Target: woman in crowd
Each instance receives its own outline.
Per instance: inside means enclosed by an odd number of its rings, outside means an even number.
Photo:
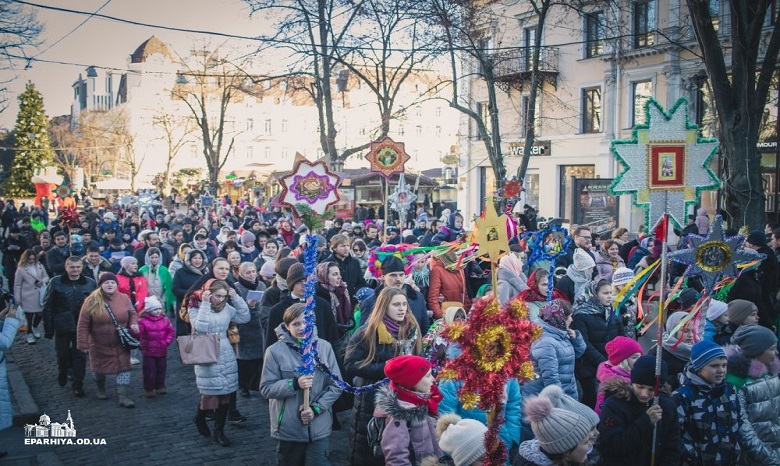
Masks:
[[[523,271],[523,264],[519,254],[514,252],[509,252],[504,257],[499,260],[499,264],[497,276],[498,299],[501,306],[503,306],[520,293],[528,288],[528,279]]]
[[[611,282],[614,272],[620,268],[625,267],[625,263],[619,254],[619,244],[612,240],[608,240],[603,242],[602,243],[600,249],[596,254],[596,265],[599,277]]]
[[[527,281],[527,288],[519,294],[518,298],[524,302],[528,309],[528,319],[533,322],[537,321],[541,309],[547,301],[547,297],[549,284],[549,271],[542,269],[537,269],[532,272]],[[552,300],[563,299],[567,299],[556,289],[552,289]]]
[[[734,345],[727,348],[728,364],[728,374],[725,378],[735,386],[741,410],[740,424],[740,432],[744,446],[742,464],[750,464],[775,465],[780,464],[780,382],[780,361],[777,354],[777,338],[771,330],[758,325],[738,327],[731,340]]]
[[[143,311],[144,301],[149,292],[147,281],[139,272],[138,262],[133,256],[127,256],[120,261],[121,267],[117,275],[118,291],[123,294],[127,295],[137,312]]]
[[[233,282],[237,281],[240,275],[239,272],[239,268],[242,262],[248,262],[246,261],[242,261],[242,255],[237,251],[233,251],[227,255],[227,260],[230,266],[230,276]]]
[[[367,269],[368,261],[368,256],[367,247],[364,241],[360,238],[353,238],[350,246],[351,254],[360,264],[362,274],[365,275]]]
[[[41,291],[48,285],[49,277],[44,267],[39,261],[36,254],[31,250],[27,250],[22,253],[15,275],[13,292],[17,306],[21,306],[25,314],[27,325],[27,335],[26,340],[28,344],[34,344],[41,334],[37,327],[42,319],[42,306]]]
[[[193,293],[188,302],[189,319],[194,331],[201,333],[216,334],[220,336],[218,361],[213,364],[195,365],[196,383],[201,396],[195,421],[199,433],[204,436],[212,435],[205,419],[207,411],[216,410],[214,429],[212,438],[215,443],[225,447],[230,446],[230,441],[224,434],[224,427],[227,420],[231,395],[238,389],[238,370],[235,355],[227,336],[227,330],[231,322],[242,324],[249,322],[250,312],[245,301],[223,280],[209,280],[198,290]],[[229,298],[233,305],[228,304]]]
[[[160,302],[164,310],[173,310],[175,307],[175,296],[173,292],[173,280],[167,268],[160,263],[162,256],[160,248],[152,247],[147,250],[145,257],[145,264],[139,271],[140,275],[146,280],[150,296],[155,296]]]
[[[428,309],[432,311],[435,318],[441,318],[444,310],[441,305],[447,301],[452,305],[459,305],[467,309],[471,309],[471,302],[466,289],[465,275],[462,267],[457,266],[457,256],[455,252],[451,251],[431,259],[430,286],[428,294]]]
[[[137,313],[128,296],[118,291],[118,276],[109,272],[104,272],[99,279],[98,288],[87,297],[80,312],[77,327],[77,348],[89,354],[90,367],[96,382],[98,399],[103,400],[108,399],[105,391],[106,375],[115,374],[116,380],[119,406],[132,408],[136,405],[129,396],[130,372],[131,366],[130,351],[121,344],[114,321],[121,327],[129,328],[133,334],[138,335],[139,330]]]
[[[169,273],[171,274],[172,278],[175,277],[177,271],[181,269],[184,265],[185,258],[189,252],[193,248],[189,243],[182,243],[179,247],[176,255],[169,265]]]
[[[602,279],[591,281],[583,294],[583,300],[574,306],[574,315],[571,327],[580,332],[586,344],[586,349],[582,357],[578,358],[575,368],[575,373],[582,386],[582,402],[591,408],[595,407],[597,392],[596,376],[598,365],[607,360],[605,345],[617,336],[623,334],[621,321],[614,313],[612,309],[612,286],[610,282]]]
[[[421,355],[421,338],[419,326],[408,308],[407,300],[403,290],[394,288],[385,288],[380,294],[368,321],[353,334],[346,352],[345,365],[348,373],[353,376],[356,386],[364,386],[372,384],[385,378],[384,370],[386,362],[396,356],[404,354]],[[374,393],[371,391],[355,394],[350,445],[352,464],[368,465],[380,463],[372,455],[368,448],[367,433],[367,425],[374,412]]]
[[[269,239],[265,244],[260,252],[260,254],[254,261],[259,271],[265,263],[275,264],[275,257],[279,250],[279,246],[276,240]]]
[[[345,336],[354,324],[351,301],[347,291],[346,285],[342,280],[339,267],[335,262],[323,262],[317,265],[316,272],[316,294],[329,303],[339,328],[339,337]],[[337,347],[337,354],[339,350]]]
[[[558,386],[547,386],[538,396],[525,401],[523,412],[531,427],[534,438],[523,442],[520,446],[517,457],[513,463],[514,466],[542,466],[587,464],[588,457],[591,452],[598,437],[597,427],[599,419],[593,410],[565,394]]]
[[[21,312],[18,307],[16,313],[11,313],[11,307],[9,306],[0,311],[0,431],[8,428],[13,425],[13,406],[12,408],[5,358],[5,352],[9,350],[14,340],[18,328],[21,323]],[[4,451],[0,451],[0,459],[6,457],[8,453]]]
[[[621,299],[622,303],[613,302],[613,305],[620,305],[615,311],[616,315],[621,316],[625,336],[633,339],[637,339],[637,313],[638,307],[636,297],[632,295],[625,299]],[[635,276],[634,271],[625,267],[616,269],[612,276],[613,297],[617,297],[620,292]]]
[[[303,466],[308,465],[330,465],[327,455],[333,415],[331,408],[342,392],[337,383],[319,369],[310,375],[300,375],[288,369],[300,366],[303,353],[300,342],[305,336],[304,303],[295,303],[284,312],[283,323],[276,328],[278,341],[267,348],[260,387],[261,394],[269,400],[271,434],[277,441],[277,465]],[[312,337],[316,339],[318,354],[318,361],[337,377],[341,376],[333,349],[327,341],[316,337],[316,328]],[[303,410],[303,392],[309,390],[310,405]]]
[[[573,263],[567,267],[566,274],[556,282],[555,287],[570,303],[574,304],[581,298],[588,286],[591,280],[595,266],[595,261],[589,254],[580,248],[576,248],[573,257]]]

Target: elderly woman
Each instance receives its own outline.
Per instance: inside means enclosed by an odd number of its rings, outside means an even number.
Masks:
[[[47,285],[49,278],[44,267],[39,261],[36,254],[31,250],[26,250],[21,256],[15,276],[13,292],[17,305],[21,306],[24,311],[27,323],[27,335],[26,340],[28,344],[34,344],[41,336],[40,331],[36,328],[42,320],[42,301],[40,297],[41,290]]]
[[[101,400],[108,399],[105,391],[106,375],[116,374],[116,378],[119,407],[133,408],[135,404],[128,396],[130,380],[130,351],[121,344],[114,321],[120,326],[129,328],[133,334],[138,334],[138,317],[129,297],[118,290],[118,280],[116,275],[110,272],[105,272],[100,276],[98,286],[85,300],[80,312],[77,328],[77,348],[89,354],[90,366],[97,385],[97,398]]]
[[[216,363],[203,365],[195,365],[196,383],[201,396],[195,421],[199,433],[204,436],[212,435],[206,421],[207,411],[216,410],[214,430],[212,438],[214,442],[224,447],[230,446],[230,441],[224,434],[224,428],[228,415],[231,394],[238,390],[238,369],[235,355],[226,333],[231,321],[242,324],[250,322],[250,312],[247,304],[241,296],[223,280],[209,280],[200,289],[193,293],[188,302],[188,311],[191,324],[195,332],[219,335],[219,355]],[[228,305],[228,298],[233,304]]]

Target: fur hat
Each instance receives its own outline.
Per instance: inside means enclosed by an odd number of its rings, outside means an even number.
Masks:
[[[426,376],[432,367],[429,361],[422,357],[413,355],[403,355],[392,358],[386,362],[384,370],[385,375],[395,384],[407,389],[412,390],[415,385]]]
[[[655,375],[656,357],[651,355],[646,355],[637,359],[631,371],[630,379],[632,383],[648,386],[655,386]],[[668,370],[666,362],[661,359],[660,383],[662,385],[666,383],[668,376]]]
[[[606,344],[605,347],[610,365],[617,365],[635,353],[643,354],[643,350],[637,341],[631,338],[621,336],[617,336]]]
[[[486,453],[484,445],[484,437],[488,429],[485,425],[475,419],[463,419],[455,413],[448,413],[441,416],[437,422],[437,432],[439,436],[439,445],[443,452],[448,453],[456,466],[469,466]]]
[[[744,320],[754,312],[757,312],[758,308],[754,303],[746,300],[737,299],[728,303],[727,308],[728,317],[730,323],[734,323],[736,325],[741,325]]]
[[[745,356],[751,358],[755,357],[760,355],[777,343],[777,338],[771,330],[759,325],[750,325],[746,326],[740,326],[734,333],[732,337],[732,343],[738,345]]]
[[[708,364],[711,360],[722,357],[725,358],[726,354],[723,348],[715,342],[708,340],[703,340],[691,346],[691,354],[690,358],[691,364],[695,372],[699,371]]]
[[[766,234],[759,230],[753,230],[747,235],[746,242],[752,245],[757,246],[766,246]]]
[[[573,264],[574,268],[580,272],[585,272],[595,267],[595,262],[593,258],[586,251],[581,248],[576,248],[573,255]]]
[[[725,302],[713,299],[711,299],[708,308],[706,312],[706,318],[712,322],[716,321],[718,319],[727,312],[728,306]]]
[[[118,279],[116,275],[114,273],[110,272],[104,272],[100,274],[98,281],[98,286],[100,286],[107,281],[113,281],[118,284]]]
[[[619,286],[624,285],[631,281],[635,276],[634,272],[630,269],[626,267],[621,267],[616,269],[612,277],[612,286]]]
[[[589,435],[591,431],[598,423],[598,418],[594,413],[595,421],[577,412],[555,407],[550,398],[541,395],[529,399],[524,403],[523,410],[535,436],[544,452],[551,454],[561,454],[572,449]]]
[[[292,290],[295,284],[302,281],[306,280],[304,263],[296,262],[289,267],[287,274],[285,279],[288,287],[288,289]]]

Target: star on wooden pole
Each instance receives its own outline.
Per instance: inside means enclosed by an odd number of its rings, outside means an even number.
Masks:
[[[508,218],[505,214],[499,216],[496,211],[492,198],[488,198],[485,209],[480,217],[475,220],[477,229],[475,242],[479,245],[477,252],[477,257],[488,257],[491,262],[495,263],[505,253],[509,250],[507,231],[506,227]]]

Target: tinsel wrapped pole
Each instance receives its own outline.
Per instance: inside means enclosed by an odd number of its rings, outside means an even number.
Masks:
[[[661,233],[662,239],[662,244],[660,257],[661,261],[660,290],[657,324],[657,344],[655,368],[654,405],[658,405],[659,403],[662,360],[662,346],[665,302],[664,293],[666,285],[667,273],[667,248],[668,226],[668,214],[665,213],[661,220],[662,224],[656,231]],[[656,465],[656,444],[658,429],[657,421],[654,425],[651,452],[651,466]]]
[[[312,375],[315,370],[316,342],[316,338],[313,337],[316,320],[314,311],[315,303],[314,295],[315,295],[316,276],[315,271],[317,263],[316,259],[317,253],[317,241],[316,236],[310,235],[304,249],[304,260],[305,276],[308,277],[304,286],[304,298],[306,303],[304,311],[305,335],[301,342],[301,348],[302,352],[301,363],[297,371],[301,375]],[[309,389],[303,389],[303,410],[309,409]]]

